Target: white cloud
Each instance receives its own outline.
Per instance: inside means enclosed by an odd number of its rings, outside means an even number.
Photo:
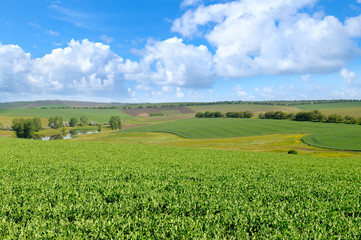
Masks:
[[[13,45],[2,45],[0,42],[0,92],[10,92],[25,91],[29,89],[30,84],[22,80],[26,79],[28,74],[32,69],[31,57],[29,53],[25,53],[19,46]]]
[[[128,88],[128,92],[130,97],[135,98],[136,97],[136,93],[134,90],[133,92],[131,88]]]
[[[340,75],[347,85],[350,85],[357,76],[356,73],[353,72],[347,69],[343,68],[340,72]]]
[[[131,80],[136,80],[144,84],[151,82],[158,85],[167,86],[178,86],[194,88],[205,88],[211,86],[214,81],[213,66],[213,61],[212,54],[208,51],[207,47],[202,45],[198,46],[188,45],[184,44],[182,39],[174,37],[163,41],[157,41],[147,44],[147,45],[143,52],[143,57],[140,61],[135,72],[125,74],[126,79]]]
[[[181,6],[182,8],[190,6],[194,6],[202,2],[202,0],[183,0],[183,3],[182,1]]]
[[[33,62],[33,72],[29,74],[29,79],[34,79],[34,83],[38,83],[38,88],[48,88],[56,90],[63,90],[64,88],[75,89],[78,91],[99,90],[103,90],[111,88],[114,84],[116,76],[119,72],[118,66],[124,64],[123,59],[112,52],[108,46],[100,43],[94,43],[87,40],[80,42],[72,40],[66,48],[62,49],[60,48],[53,50],[51,54],[48,54],[41,58],[35,59]]]
[[[209,43],[216,47],[216,53],[214,57],[216,72],[219,76],[236,78],[268,74],[294,74],[327,73],[337,71],[345,64],[361,54],[360,50],[352,38],[361,36],[361,16],[347,19],[343,25],[336,17],[331,16],[321,17],[320,13],[311,16],[301,11],[306,7],[312,7],[317,0],[300,0],[296,1],[284,0],[265,1],[261,0],[239,0],[226,3],[206,6],[202,5],[193,10],[189,10],[180,18],[174,21],[172,30],[180,33],[186,37],[192,37],[201,34],[207,39]]]
[[[361,3],[361,0],[357,0],[358,3]]]
[[[50,53],[41,58],[31,59],[30,54],[24,52],[20,47],[12,45],[0,45],[0,91],[5,92],[30,92],[34,94],[63,94],[71,95],[76,94],[89,94],[93,91],[97,91],[99,95],[102,91],[105,95],[109,92],[114,91],[116,86],[119,94],[127,94],[126,90],[119,86],[124,72],[133,72],[136,64],[128,60],[125,61],[110,50],[109,46],[84,40],[81,42],[72,40],[68,45],[68,47],[55,49]]]
[[[176,97],[179,98],[183,98],[185,95],[181,90],[179,87],[176,89]]]
[[[106,35],[101,35],[100,38],[104,43],[109,44],[113,42],[115,40],[113,38]]]
[[[139,84],[135,86],[135,89],[138,90],[149,92],[153,91],[155,90],[151,87],[147,85],[143,84]]]
[[[59,36],[60,35],[59,32],[58,32],[51,30],[47,30],[49,31],[45,31],[50,35],[55,36]]]
[[[173,90],[173,88],[169,86],[163,86],[162,89],[163,92],[172,92]]]
[[[261,96],[266,99],[274,99],[275,97],[273,93],[273,87],[264,87],[261,89],[258,87],[256,87],[254,88],[257,93]]]
[[[134,89],[144,91],[153,96],[161,96],[162,92],[170,92],[176,89],[176,97],[181,98],[185,96],[179,87],[192,88],[206,88],[211,86],[215,79],[212,71],[213,67],[213,60],[212,55],[205,46],[184,45],[182,39],[173,38],[163,41],[150,42],[142,52],[142,56],[139,62],[134,62],[129,59],[125,60],[110,50],[110,46],[99,43],[95,43],[88,40],[79,41],[71,40],[67,47],[54,49],[51,53],[40,58],[32,59],[29,53],[25,53],[20,47],[12,45],[0,45],[0,92],[30,92],[34,94],[47,94],[51,96],[58,94],[73,95],[77,94],[90,95],[93,91],[102,96],[116,95],[120,98],[128,96],[134,92],[129,92],[122,85],[123,80],[137,81],[139,83]],[[156,88],[158,85],[162,91]]]
[[[307,83],[311,81],[310,79],[311,75],[309,74],[305,75],[304,74],[301,78],[301,80]]]
[[[240,85],[241,84],[238,84],[232,89],[235,93],[236,91],[237,96],[241,98],[243,100],[250,100],[254,99],[254,96],[251,95],[246,92]]]

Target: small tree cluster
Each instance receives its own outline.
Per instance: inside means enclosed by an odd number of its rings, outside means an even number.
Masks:
[[[322,114],[319,110],[313,110],[315,111],[304,112],[300,112],[296,114],[294,120],[297,121],[305,121],[322,122],[324,121],[328,118]]]
[[[259,119],[292,119],[294,118],[294,114],[292,113],[287,113],[280,111],[269,111],[265,113],[260,113],[258,116]]]
[[[249,111],[241,112],[228,112],[225,114],[222,113],[218,111],[214,112],[207,111],[203,113],[201,112],[196,113],[195,117],[200,118],[221,118],[225,117],[230,118],[251,118],[255,115],[253,113]]]
[[[336,114],[332,114],[330,115],[329,115],[326,121],[326,122],[331,123],[343,123],[345,120],[343,116]]]
[[[16,136],[19,138],[25,138],[29,139],[34,138],[35,132],[36,132],[42,129],[41,121],[40,118],[27,119],[21,118],[17,118],[12,120],[12,129],[16,132]]]
[[[198,118],[219,118],[224,117],[224,114],[218,111],[214,112],[207,111],[204,113],[200,112],[196,113],[195,117],[196,116]]]
[[[112,130],[121,129],[122,127],[122,123],[120,117],[121,116],[112,116],[109,121],[110,126]]]
[[[255,114],[249,111],[245,111],[243,112],[227,112],[226,115],[227,118],[252,118],[254,115]]]
[[[49,124],[47,125],[51,128],[57,129],[63,127],[63,118],[58,116],[54,116],[56,117],[50,117],[48,120]]]

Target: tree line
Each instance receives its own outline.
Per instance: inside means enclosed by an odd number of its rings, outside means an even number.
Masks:
[[[296,113],[288,113],[281,111],[270,111],[263,113],[258,114],[258,119],[279,119],[277,120],[287,119],[297,121],[304,121],[319,122],[334,123],[361,124],[361,118],[357,118],[350,116],[344,116],[337,114],[331,114],[328,116],[323,115],[319,110],[314,110],[312,111],[303,111]],[[201,118],[225,118],[223,117],[232,118],[252,118],[255,114],[249,111],[239,112],[231,112],[223,113],[219,111],[212,112],[207,110],[206,112],[197,112],[194,117]]]
[[[205,112],[197,112],[195,116],[195,117],[200,118],[225,118],[223,117],[232,118],[252,118],[254,115],[255,114],[249,111],[239,112],[228,112],[225,114],[219,111],[212,112],[208,111]]]
[[[217,105],[243,105],[247,104],[254,105],[260,105],[283,106],[287,106],[304,105],[323,104],[338,103],[361,102],[359,99],[350,100],[338,99],[340,100],[334,99],[336,100],[287,100],[265,101],[227,101],[205,102],[199,102],[177,103],[172,103],[164,104],[160,105],[160,104],[156,105],[149,103],[144,103],[144,106],[135,104],[137,106],[132,106],[131,104],[127,104],[121,108],[125,109],[140,108],[138,109],[147,108],[158,108],[181,107],[198,106]]]
[[[336,123],[357,124],[361,124],[361,118],[357,118],[350,116],[344,116],[337,114],[330,114],[328,117],[323,114],[318,110],[314,110],[312,111],[302,111],[295,114],[293,113],[287,113],[280,111],[271,111],[264,113],[260,113],[257,118],[264,119],[288,119],[296,121],[306,121],[317,122]]]

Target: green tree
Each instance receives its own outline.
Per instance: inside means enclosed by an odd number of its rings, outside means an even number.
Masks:
[[[34,119],[27,119],[22,118],[18,119],[13,119],[12,123],[12,129],[16,132],[16,136],[19,138],[25,138],[29,139],[34,138],[35,133],[36,129],[35,122],[34,124]]]
[[[246,118],[252,118],[254,115],[255,114],[249,111],[245,111],[244,113],[243,111],[243,117]]]
[[[112,130],[121,129],[122,127],[122,125],[121,120],[119,116],[111,116],[110,120],[109,121],[110,126]]]
[[[84,126],[86,125],[88,121],[88,117],[84,116],[83,115],[80,119],[81,124]]]
[[[40,118],[33,118],[33,122],[35,126],[35,131],[40,131],[42,128],[42,123]]]
[[[344,122],[344,120],[343,116],[336,114],[332,114],[328,116],[327,121],[329,123],[340,123]]]
[[[75,127],[77,125],[78,121],[78,119],[74,117],[72,117],[69,122],[70,127]]]
[[[98,132],[101,132],[102,130],[102,125],[100,123],[98,126]]]
[[[199,118],[203,118],[204,117],[204,113],[200,112],[197,112],[195,116],[195,117]]]
[[[259,115],[258,113],[258,118],[261,119],[265,119],[265,114],[264,113],[260,113]]]
[[[48,120],[49,124],[47,125],[52,128],[57,129],[61,127],[63,127],[63,118],[59,116],[54,116],[56,117],[50,117]]]

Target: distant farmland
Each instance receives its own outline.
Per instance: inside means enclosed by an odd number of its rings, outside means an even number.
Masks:
[[[149,114],[150,113],[163,114],[167,112],[171,111],[175,112],[179,114],[188,114],[195,113],[192,109],[185,107],[166,107],[162,108],[146,108],[128,109],[122,109],[122,111],[132,116],[148,116]]]
[[[240,119],[229,119],[225,118],[217,119],[205,119],[191,118],[168,123],[152,125],[125,130],[127,132],[163,132],[172,133],[186,138],[195,139],[228,138],[251,136],[257,136],[273,134],[310,134],[311,138],[309,137],[305,138],[305,142],[311,145],[328,148],[344,150],[361,150],[361,126],[357,125],[311,122],[300,122],[285,120]]]

